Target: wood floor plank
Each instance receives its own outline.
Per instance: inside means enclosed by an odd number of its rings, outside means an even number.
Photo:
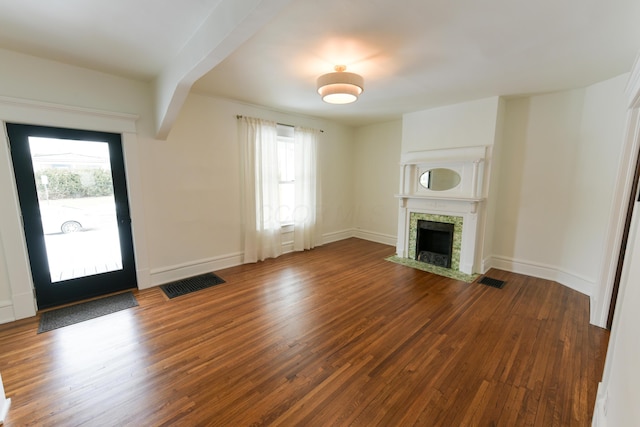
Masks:
[[[274,260],[216,271],[227,283],[170,300],[157,288],[134,291],[140,306],[38,335],[38,317],[0,326],[0,367],[7,396],[13,401],[5,426],[146,425],[281,426],[394,426],[417,425],[540,426],[590,425],[597,386],[602,372],[609,332],[589,325],[589,298],[553,282],[492,269],[487,275],[507,282],[502,289],[461,282],[385,261],[395,248],[357,239],[348,239],[301,253],[286,254]]]

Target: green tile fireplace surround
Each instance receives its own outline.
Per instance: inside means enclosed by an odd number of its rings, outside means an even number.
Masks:
[[[409,241],[408,256],[415,260],[417,259],[416,246],[416,240],[418,224],[418,221],[422,220],[452,224],[454,225],[453,242],[451,266],[451,270],[459,271],[460,267],[460,258],[462,237],[463,217],[425,213],[412,212],[410,213],[409,232]]]
[[[469,283],[474,281],[478,276],[477,274],[469,274],[459,271],[462,239],[463,221],[463,217],[459,216],[411,212],[409,221],[408,258],[404,258],[396,256],[389,257],[386,260],[410,267],[462,281]],[[454,224],[453,242],[451,268],[440,267],[416,260],[417,256],[416,251],[416,240],[418,224],[420,220]]]

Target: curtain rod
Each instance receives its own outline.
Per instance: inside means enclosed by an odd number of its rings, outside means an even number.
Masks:
[[[278,125],[290,127],[296,127],[293,125],[285,124],[281,123],[275,123]],[[241,115],[236,115],[236,118],[239,119],[243,118],[245,116]],[[322,133],[324,133],[324,130],[320,129],[319,131]]]

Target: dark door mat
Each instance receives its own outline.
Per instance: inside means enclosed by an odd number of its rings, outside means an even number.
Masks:
[[[119,294],[49,311],[42,313],[39,326],[38,333],[42,333],[102,316],[133,307],[138,306],[138,303],[131,291]]]
[[[208,273],[201,275],[195,276],[177,281],[162,285],[160,287],[169,299],[170,299],[197,291],[211,287],[220,284],[225,283],[225,281],[214,273]]]
[[[485,276],[483,276],[478,282],[478,283],[500,289],[503,287],[506,282],[501,280],[496,279]]]

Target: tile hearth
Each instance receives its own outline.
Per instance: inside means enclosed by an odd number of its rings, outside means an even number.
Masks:
[[[480,275],[478,274],[467,274],[460,271],[456,271],[448,268],[440,267],[407,258],[403,258],[396,256],[392,256],[385,259],[385,260],[420,270],[457,280],[463,281],[467,283],[473,283]]]

